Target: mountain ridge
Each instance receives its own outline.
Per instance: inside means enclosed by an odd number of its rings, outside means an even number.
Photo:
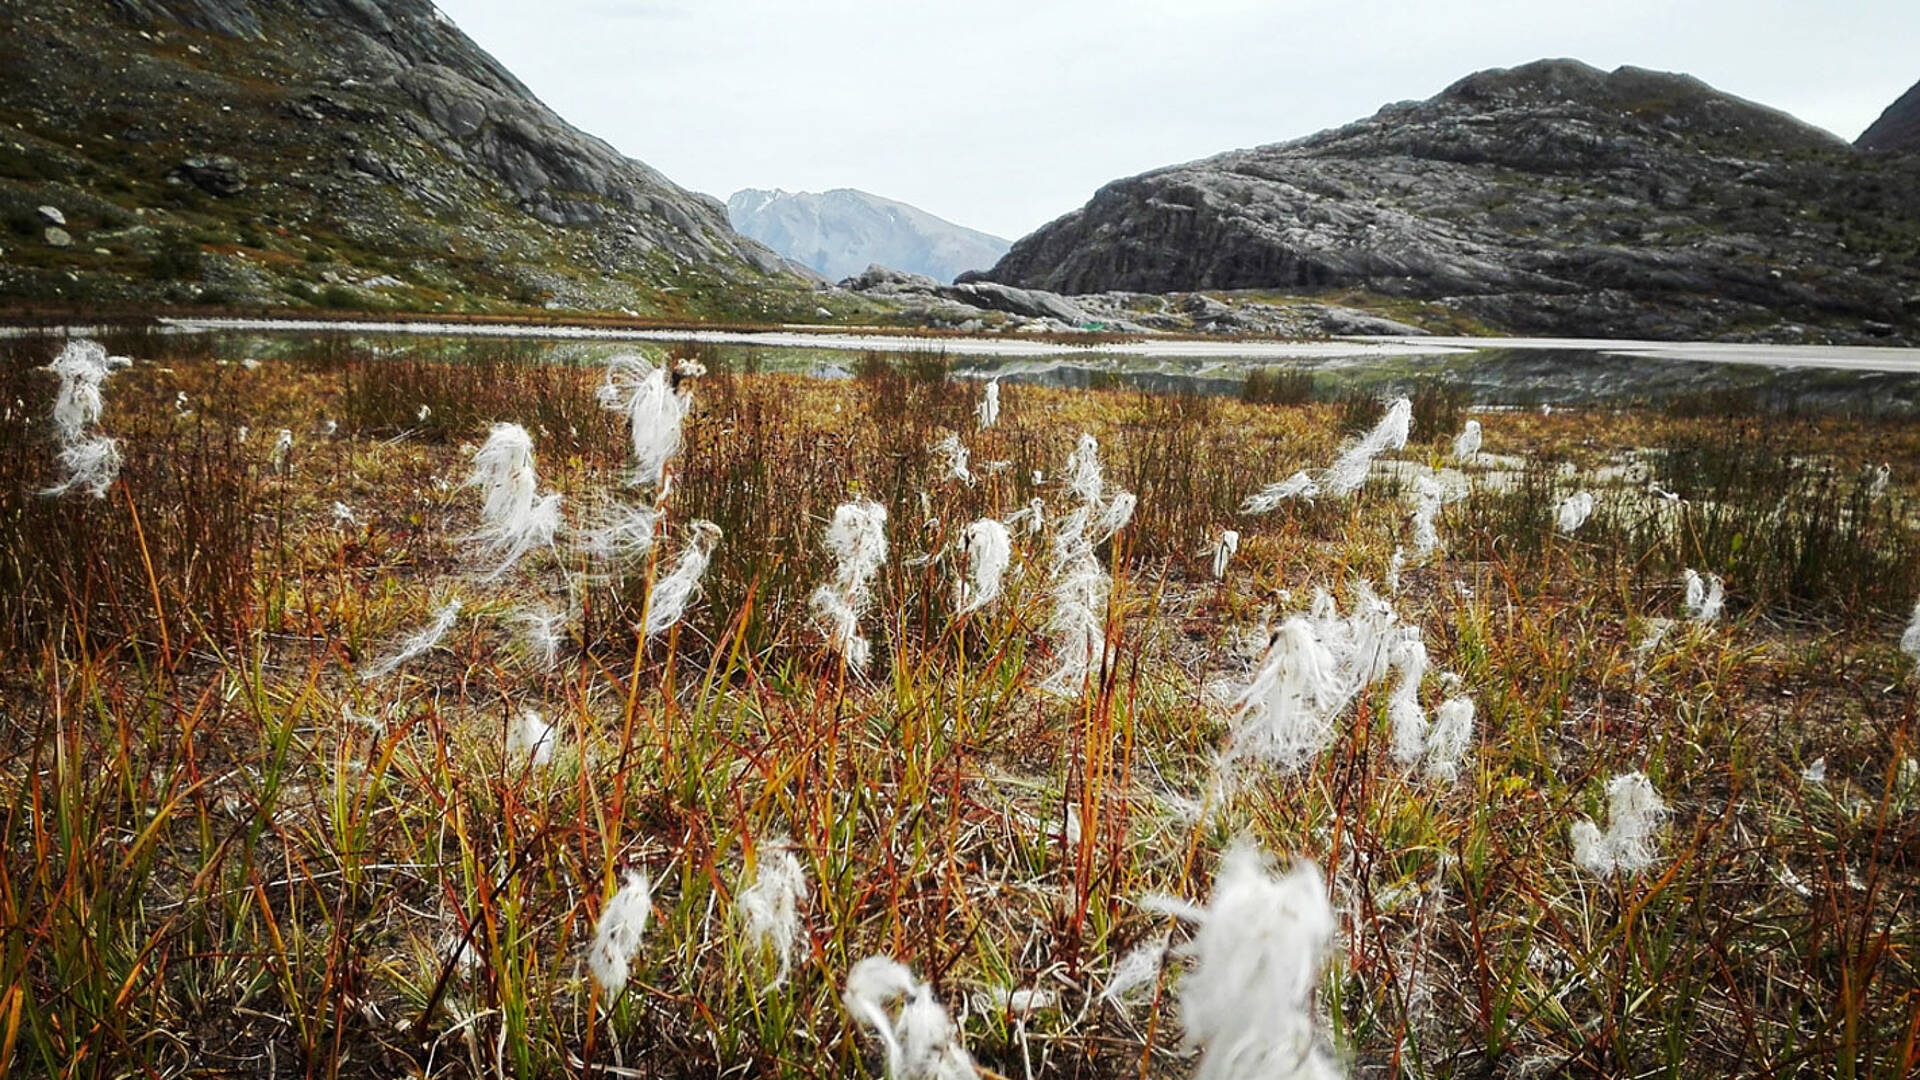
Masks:
[[[959,273],[989,266],[1008,250],[1009,241],[959,225],[910,204],[853,188],[834,188],[820,193],[748,188],[732,193],[727,202],[728,217],[735,229],[833,280],[849,279],[875,265],[949,282]]]
[[[1607,73],[1573,60],[1548,60],[1469,74],[1426,100],[1389,104],[1370,117],[1308,136],[1165,167],[1105,184],[1083,206],[1021,238],[991,270],[961,278],[1071,294],[1111,291],[1272,290],[1308,293],[1353,289],[1447,304],[1505,331],[1586,336],[1759,336],[1863,340],[1915,335],[1920,308],[1920,228],[1909,208],[1920,193],[1920,167],[1861,155],[1838,138],[1778,111],[1725,94],[1692,77],[1625,67]]]
[[[11,229],[0,294],[17,300],[402,307],[425,310],[549,307],[677,316],[813,315],[819,303],[809,274],[731,229],[719,200],[680,187],[654,169],[567,123],[426,0],[108,0],[100,4],[31,0],[0,10],[0,56],[11,73],[0,89],[0,120],[12,126],[12,145],[0,147],[0,209]],[[57,209],[67,243],[43,233],[39,205]]]

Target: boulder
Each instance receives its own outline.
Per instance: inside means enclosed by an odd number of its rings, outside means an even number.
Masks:
[[[236,195],[247,188],[247,173],[237,160],[225,155],[197,155],[183,160],[169,173],[170,177],[191,184],[212,195],[223,198]]]

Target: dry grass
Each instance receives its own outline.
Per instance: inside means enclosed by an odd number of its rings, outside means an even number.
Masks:
[[[1300,775],[1254,774],[1195,820],[1227,724],[1218,689],[1246,676],[1245,637],[1264,620],[1361,576],[1379,582],[1409,526],[1393,480],[1377,479],[1357,497],[1240,519],[1233,509],[1257,485],[1329,459],[1347,408],[1005,386],[1001,427],[972,431],[973,386],[947,380],[938,359],[866,363],[849,383],[717,370],[702,386],[669,506],[666,552],[696,517],[725,529],[702,600],[670,638],[641,649],[630,627],[656,567],[583,580],[581,559],[544,553],[492,584],[472,573],[456,541],[477,523],[463,452],[496,419],[523,422],[570,508],[621,491],[623,432],[590,398],[597,371],[506,356],[378,358],[340,340],[249,370],[177,341],[118,342],[142,361],[108,382],[105,428],[127,440],[129,465],[105,501],[45,500],[49,342],[6,346],[7,437],[0,449],[0,610],[5,616],[0,1044],[17,1069],[52,1075],[856,1075],[877,1068],[837,1003],[841,979],[860,956],[883,950],[910,964],[957,1011],[988,986],[1055,990],[1061,1004],[1026,1021],[968,1006],[964,1034],[980,1063],[1005,1076],[1184,1076],[1173,963],[1150,998],[1127,1012],[1094,999],[1121,953],[1174,927],[1136,906],[1151,891],[1204,900],[1217,854],[1238,833],[1327,866],[1343,933],[1318,1000],[1355,1075],[1911,1075],[1920,1059],[1914,957],[1920,782],[1900,770],[1914,753],[1914,680],[1893,639],[1919,583],[1909,493],[1920,478],[1920,432],[1835,419],[1748,425],[1648,411],[1483,414],[1488,450],[1533,464],[1476,466],[1476,495],[1442,513],[1446,556],[1406,573],[1395,606],[1478,703],[1482,729],[1457,787],[1408,779],[1388,760],[1383,696],[1361,699],[1332,750]],[[1063,498],[1052,481],[1081,430],[1100,437],[1112,480],[1140,495],[1139,515],[1113,544],[1112,650],[1091,692],[1068,703],[1033,690],[1046,667],[1040,540],[1018,540],[1019,579],[997,609],[956,619],[949,560],[915,565],[976,517]],[[829,571],[819,532],[836,503],[859,493],[888,507],[891,553],[867,629],[877,653],[865,681],[836,664],[805,616],[805,596]],[[749,846],[789,834],[814,886],[794,978],[768,993],[730,918]],[[1565,831],[1622,769],[1644,769],[1676,810],[1652,874],[1603,884],[1573,867]],[[610,1012],[593,1007],[582,950],[625,865],[653,871],[656,915],[632,986]],[[1644,448],[1690,448],[1687,512],[1648,511],[1612,469]],[[1727,576],[1732,618],[1636,649],[1653,620],[1677,616],[1680,564]],[[353,672],[453,595],[467,607],[441,648],[384,681]],[[575,611],[560,664],[547,670],[517,645],[508,617],[538,603]],[[529,705],[559,722],[563,742],[546,769],[506,759],[504,726]],[[1790,474],[1825,563],[1794,576],[1808,545],[1759,544]],[[1602,492],[1605,512],[1573,539],[1546,536],[1549,500],[1581,485]],[[927,446],[947,428],[967,437],[979,483],[940,480]],[[1245,538],[1225,584],[1207,579],[1206,538],[1230,525]],[[1856,503],[1860,468],[1885,461],[1891,493]],[[298,436],[287,476],[266,464],[278,428]],[[1440,440],[1395,456],[1439,465]]]

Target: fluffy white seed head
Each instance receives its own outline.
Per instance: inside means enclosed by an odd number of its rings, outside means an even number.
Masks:
[[[957,433],[949,432],[931,448],[939,463],[941,476],[971,486],[976,478],[969,467],[970,452],[960,439]]]
[[[1916,662],[1916,674],[1920,674],[1920,603],[1917,603],[1901,636],[1899,646],[1901,651]]]
[[[1590,492],[1582,491],[1561,500],[1556,510],[1556,526],[1560,532],[1570,534],[1581,528],[1591,516],[1595,506],[1595,498]]]
[[[1097,672],[1104,661],[1106,649],[1106,616],[1112,588],[1111,578],[1088,548],[1071,562],[1055,568],[1050,585],[1051,607],[1044,631],[1054,652],[1054,667],[1039,686],[1044,692],[1071,697],[1081,694],[1089,675]]]
[[[1237,552],[1241,536],[1236,530],[1223,529],[1213,545],[1212,576],[1217,580],[1223,580],[1229,562]]]
[[[1127,952],[1115,965],[1100,995],[1100,1000],[1125,1010],[1135,1001],[1149,991],[1157,984],[1168,948],[1168,938],[1161,936],[1143,942]]]
[[[506,741],[506,749],[509,760],[536,766],[544,766],[550,764],[557,741],[557,729],[536,710],[527,709],[520,712],[509,724]]]
[[[58,496],[75,489],[85,490],[96,498],[103,498],[117,477],[122,461],[117,439],[102,435],[83,435],[62,445],[57,457],[65,473],[61,482],[44,490],[43,494]]]
[[[722,536],[722,530],[710,521],[696,520],[690,523],[688,537],[671,572],[656,582],[649,602],[644,632],[649,638],[664,633],[682,619],[689,604],[700,590],[701,579]]]
[[[1717,620],[1722,612],[1724,604],[1724,584],[1718,575],[1708,575],[1704,578],[1691,568],[1683,571],[1683,584],[1685,591],[1685,608],[1689,618],[1696,622],[1709,623]]]
[[[1416,479],[1408,496],[1411,509],[1412,537],[1416,553],[1423,557],[1430,555],[1439,545],[1439,538],[1435,524],[1435,519],[1445,501],[1445,493],[1441,487],[1431,476],[1421,475]]]
[[[1474,735],[1475,706],[1471,698],[1457,696],[1445,700],[1435,711],[1427,735],[1425,772],[1430,778],[1448,783],[1455,782],[1459,776]]]
[[[424,654],[435,647],[456,622],[462,607],[462,602],[456,598],[442,606],[428,625],[403,639],[391,651],[362,671],[361,678],[369,681],[391,674],[404,664]]]
[[[998,381],[989,381],[983,388],[982,398],[977,408],[977,418],[981,429],[991,428],[997,424],[1001,409]]]
[[[1319,867],[1310,860],[1297,860],[1285,874],[1274,874],[1264,853],[1242,840],[1223,856],[1210,901],[1193,939],[1179,951],[1196,962],[1180,985],[1180,1013],[1188,1044],[1202,1051],[1196,1080],[1302,1080],[1338,1077],[1338,1071],[1314,1026],[1313,998],[1332,944],[1337,921]]]
[[[948,1014],[928,985],[915,979],[906,967],[885,956],[868,956],[855,965],[847,977],[842,999],[851,1017],[872,1029],[885,1045],[889,1080],[977,1080],[977,1073]]]
[[[1424,643],[1415,635],[1393,643],[1390,649],[1391,662],[1401,675],[1389,700],[1389,714],[1392,736],[1392,755],[1399,764],[1410,769],[1419,763],[1427,751],[1429,728],[1428,718],[1419,701],[1421,683],[1429,666],[1429,658]]]
[[[623,885],[607,902],[596,925],[595,935],[588,954],[589,971],[609,1005],[621,995],[629,979],[632,960],[637,955],[652,907],[650,878],[643,870],[628,870],[623,876]]]
[[[1298,769],[1332,742],[1334,716],[1349,697],[1337,660],[1322,643],[1311,620],[1296,616],[1285,621],[1274,634],[1252,681],[1233,702],[1234,714],[1231,756],[1264,759],[1284,769]]]
[[[1585,818],[1571,826],[1575,862],[1600,877],[1637,874],[1651,867],[1655,858],[1653,835],[1669,812],[1648,778],[1641,771],[1617,774],[1608,784],[1609,820],[1604,832]]]
[[[872,601],[872,582],[887,556],[886,509],[871,500],[841,503],[825,533],[825,546],[837,564],[831,582],[817,588],[809,602],[831,648],[840,653],[854,670],[864,670],[870,655],[870,644],[858,632],[858,621]]]
[[[1402,396],[1390,403],[1384,416],[1366,435],[1348,445],[1319,479],[1318,484],[1321,490],[1336,497],[1345,497],[1358,490],[1370,475],[1372,461],[1382,453],[1403,449],[1410,433],[1411,400]]]
[[[1137,507],[1137,498],[1130,492],[1121,491],[1116,493],[1105,505],[1093,524],[1090,539],[1095,545],[1110,538],[1126,527]]]
[[[574,540],[578,547],[597,562],[618,566],[631,563],[645,556],[654,547],[660,513],[655,507],[644,504],[616,504],[600,507],[594,514],[594,523],[573,533]]]
[[[539,494],[531,436],[517,423],[494,423],[484,444],[474,453],[473,468],[465,484],[479,489],[483,497],[482,528],[469,538],[484,555],[502,559],[488,576],[499,576],[532,548],[551,545],[560,525],[560,495],[556,493]]]
[[[1297,498],[1309,501],[1320,492],[1318,484],[1306,470],[1300,470],[1285,479],[1269,485],[1245,500],[1240,508],[1240,513],[1250,515],[1270,512],[1287,500]]]
[[[755,875],[751,883],[737,894],[735,905],[745,949],[770,958],[776,967],[768,989],[781,985],[789,976],[795,956],[804,941],[799,911],[807,896],[808,888],[804,867],[783,837],[763,841],[757,846]]]
[[[1471,420],[1466,421],[1461,432],[1457,434],[1453,442],[1453,455],[1457,461],[1470,462],[1478,453],[1482,445],[1482,428],[1478,420]]]
[[[668,369],[654,366],[645,358],[636,354],[625,354],[610,361],[606,379],[597,393],[604,406],[625,416],[629,424],[636,480],[643,484],[658,485],[664,482],[666,462],[680,450],[683,424],[691,404],[691,380],[681,380],[678,389]]]
[[[1066,469],[1068,490],[1083,504],[1099,503],[1104,493],[1104,474],[1099,455],[1099,443],[1092,435],[1083,433],[1069,457]]]
[[[1028,505],[1008,516],[1004,522],[1010,529],[1015,526],[1023,526],[1025,535],[1034,536],[1043,531],[1046,523],[1046,517],[1044,503],[1040,498],[1036,497],[1029,500]]]
[[[565,641],[566,613],[544,609],[531,609],[517,612],[509,618],[527,655],[543,668],[551,669],[557,661]]]
[[[99,422],[103,409],[102,385],[114,367],[104,347],[91,340],[82,338],[68,342],[46,368],[59,378],[52,416],[58,438],[64,443],[73,443],[82,439],[88,428]]]
[[[960,584],[959,613],[964,614],[983,609],[994,604],[1001,594],[1004,576],[1011,560],[1011,538],[1006,526],[993,518],[982,518],[966,527],[962,544],[966,573]]]

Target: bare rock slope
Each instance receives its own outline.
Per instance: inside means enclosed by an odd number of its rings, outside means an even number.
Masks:
[[[1920,339],[1920,157],[1862,154],[1830,134],[1687,77],[1626,67],[1607,73],[1574,61],[1553,60],[1469,75],[1429,100],[1389,105],[1368,119],[1299,140],[1235,152],[1111,182],[1082,207],[1022,239],[981,279],[1069,294],[1111,291],[1260,290],[1309,294],[1349,290],[1439,302],[1491,328],[1513,332],[1606,336],[1887,340]]]
[[[19,300],[275,303],[327,302],[336,306],[624,308],[638,313],[755,316],[814,312],[813,281],[771,251],[733,232],[718,200],[694,193],[564,122],[426,0],[22,0],[0,10],[0,113],[0,206],[11,225],[0,295]],[[53,251],[26,214],[41,203],[62,209],[73,243]]]
[[[854,189],[840,188],[821,193],[744,189],[733,194],[726,205],[732,226],[789,258],[834,280],[852,277],[874,264],[950,283],[958,273],[990,267],[1009,248],[1009,241],[947,221],[910,205]]]

